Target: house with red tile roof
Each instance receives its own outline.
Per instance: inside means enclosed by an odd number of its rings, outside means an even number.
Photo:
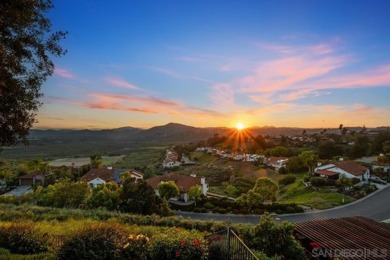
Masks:
[[[344,174],[347,178],[357,178],[361,180],[367,180],[370,176],[370,170],[366,167],[359,164],[353,161],[349,160],[347,161],[339,161],[332,164],[328,164],[326,165],[320,166],[314,169],[314,173],[323,177],[332,177],[332,179],[338,179],[340,175]],[[337,178],[333,177],[337,175]]]
[[[183,175],[178,173],[170,173],[160,176],[155,176],[151,178],[146,180],[150,186],[152,186],[155,191],[156,195],[160,196],[159,195],[158,186],[161,182],[173,181],[176,184],[179,189],[180,195],[180,199],[184,201],[184,202],[188,202],[189,198],[188,193],[191,187],[198,185],[200,186],[202,191],[203,195],[207,195],[208,187],[208,185],[204,177],[200,178],[192,176]]]
[[[285,167],[287,162],[288,162],[288,158],[286,157],[279,157],[271,156],[266,159],[266,164],[271,167],[272,167],[276,170],[279,170],[280,168]]]
[[[109,182],[114,182],[120,185],[121,181],[120,175],[121,175],[127,172],[130,173],[131,177],[135,178],[136,180],[143,179],[143,174],[137,171],[133,170],[117,169],[113,169],[112,167],[108,167],[106,168],[94,168],[89,171],[83,176],[82,175],[81,180],[83,180],[87,182],[91,185],[95,187],[100,184],[103,184]]]

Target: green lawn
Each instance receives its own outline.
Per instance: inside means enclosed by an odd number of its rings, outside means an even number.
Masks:
[[[316,189],[311,188],[307,187],[302,183],[303,175],[298,175],[297,181],[294,183],[281,188],[279,195],[278,202],[285,203],[295,203],[312,207],[316,209],[325,209],[345,204],[354,201],[352,197],[345,196],[339,193],[330,191],[325,188],[317,191]]]

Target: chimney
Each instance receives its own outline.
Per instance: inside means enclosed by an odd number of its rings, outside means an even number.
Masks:
[[[205,179],[205,177],[201,177],[201,184],[204,185],[206,184]]]

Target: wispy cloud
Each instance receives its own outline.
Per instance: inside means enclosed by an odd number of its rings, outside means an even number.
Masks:
[[[188,105],[178,101],[169,100],[151,96],[146,96],[123,94],[93,93],[90,94],[91,100],[80,103],[80,105],[86,107],[94,109],[113,110],[128,111],[140,113],[168,115],[174,115],[189,116],[194,115],[198,116],[217,117],[222,116],[220,112]]]
[[[69,79],[74,79],[76,78],[74,74],[73,74],[67,70],[63,68],[55,68],[54,71],[54,75],[58,75],[57,76]]]
[[[109,84],[116,87],[135,90],[141,89],[140,88],[131,83],[128,82],[120,78],[116,77],[107,77],[103,80]]]
[[[169,69],[162,68],[151,66],[147,66],[148,69],[162,73],[169,76],[173,78],[185,79],[189,79],[194,80],[205,82],[212,83],[215,81],[207,79],[206,79],[196,76],[182,74]]]
[[[231,85],[227,84],[220,83],[210,87],[211,92],[210,97],[214,105],[215,106],[221,108],[221,107],[231,109],[235,109],[233,108],[237,106],[235,104],[234,91]]]
[[[182,56],[180,57],[175,57],[174,59],[178,61],[187,62],[197,62],[202,61],[202,59],[198,57]]]

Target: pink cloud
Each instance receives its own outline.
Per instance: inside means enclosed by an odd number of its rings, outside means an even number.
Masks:
[[[365,72],[357,73],[329,78],[320,82],[313,83],[313,88],[317,89],[336,88],[352,88],[367,87],[386,86],[390,86],[390,63]]]
[[[61,77],[69,79],[75,79],[75,75],[72,74],[72,73],[65,69],[61,68],[55,68],[54,70],[54,74]]]
[[[80,105],[90,108],[97,109],[129,111],[134,112],[167,115],[172,115],[191,116],[191,115],[212,117],[221,116],[219,112],[196,107],[184,104],[180,102],[158,98],[157,97],[121,94],[92,93],[90,96],[95,100],[81,103]]]
[[[263,63],[257,67],[252,75],[243,78],[239,80],[239,83],[243,92],[276,92],[294,87],[297,83],[325,75],[334,70],[345,65],[349,60],[345,57],[329,57],[315,58],[300,56],[293,56]]]
[[[122,79],[114,77],[107,77],[106,76],[105,81],[111,85],[116,87],[128,89],[137,90],[140,88]]]

